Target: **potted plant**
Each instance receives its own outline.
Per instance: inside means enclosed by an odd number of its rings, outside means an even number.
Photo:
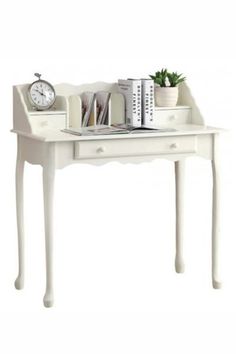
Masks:
[[[154,80],[155,86],[155,98],[157,106],[171,107],[176,106],[178,99],[178,84],[182,82],[186,79],[182,74],[178,74],[177,72],[170,72],[169,73],[167,69],[162,69],[161,71],[157,71],[154,75],[148,75]]]

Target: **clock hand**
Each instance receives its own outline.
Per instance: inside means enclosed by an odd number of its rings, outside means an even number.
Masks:
[[[42,96],[42,94],[39,90],[35,89],[35,91],[40,93]]]

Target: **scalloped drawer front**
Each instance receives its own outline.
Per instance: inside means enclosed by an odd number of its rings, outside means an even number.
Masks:
[[[110,140],[88,141],[75,142],[75,146],[74,159],[100,158],[109,157],[138,156],[151,155],[168,154],[195,153],[197,150],[197,141],[196,136],[184,136],[178,137],[169,137],[147,138],[114,139]]]
[[[163,127],[171,127],[180,124],[190,124],[191,122],[191,109],[172,109],[168,110],[155,110],[155,121],[158,126]]]

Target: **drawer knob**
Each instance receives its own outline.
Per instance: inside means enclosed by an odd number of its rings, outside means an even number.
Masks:
[[[48,121],[43,121],[42,123],[41,121],[41,126],[44,127],[48,126],[48,124],[49,126]]]
[[[101,153],[105,152],[105,147],[101,146],[97,148],[97,153]]]
[[[176,143],[172,143],[170,146],[171,149],[175,149],[178,148],[178,144]]]
[[[173,116],[172,114],[169,118],[170,121],[172,121],[176,120],[177,116],[174,114]]]

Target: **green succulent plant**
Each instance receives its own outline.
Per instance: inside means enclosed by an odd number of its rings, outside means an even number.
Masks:
[[[167,77],[168,73],[167,69],[163,69],[160,71],[158,71],[154,74],[156,75],[149,75],[151,79],[153,79],[155,83],[162,87],[166,87],[167,81]]]
[[[168,73],[167,75],[170,85],[170,87],[175,87],[182,82],[186,80],[185,76],[184,78],[183,75],[184,74],[179,74],[176,72],[171,72],[173,73]]]
[[[183,75],[184,74],[179,74],[176,72],[168,72],[168,70],[167,69],[163,69],[160,71],[158,71],[154,74],[156,75],[149,75],[151,79],[153,79],[155,83],[161,87],[175,87],[180,83],[186,80],[185,76],[184,78]]]

